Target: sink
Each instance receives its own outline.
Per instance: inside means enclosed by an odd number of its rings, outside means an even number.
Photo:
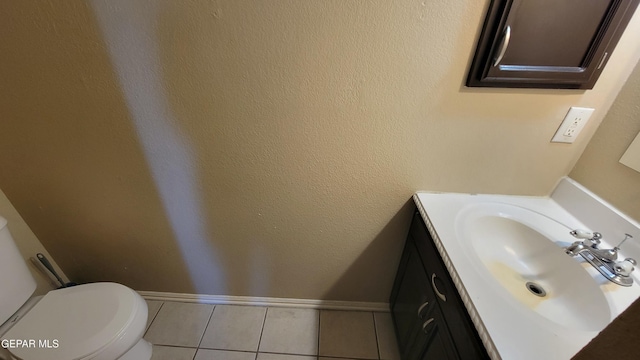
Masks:
[[[623,239],[620,234],[629,233],[640,240],[640,224],[628,218],[570,179],[564,178],[550,197],[479,194],[468,194],[425,192],[414,194],[414,200],[461,298],[491,359],[564,360],[571,358],[632,303],[640,297],[640,272],[638,267],[631,275],[635,283],[629,287],[619,286],[607,280],[580,256],[570,257],[561,249],[577,240],[568,233],[574,229],[588,229],[603,232],[602,248],[612,248],[612,241]],[[623,256],[640,259],[640,245],[632,242],[626,246]],[[526,288],[529,282],[533,291],[545,291],[547,295],[541,297]]]
[[[600,331],[611,321],[611,312],[605,296],[598,283],[585,269],[579,261],[565,254],[562,248],[574,239],[569,235],[570,228],[542,214],[517,206],[499,203],[476,203],[463,208],[458,214],[455,225],[457,236],[467,256],[488,285],[512,298],[514,305],[564,327],[577,330],[590,331]]]

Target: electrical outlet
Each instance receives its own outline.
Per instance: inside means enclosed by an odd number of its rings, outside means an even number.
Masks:
[[[589,119],[595,109],[591,108],[571,107],[551,141],[552,142],[569,143],[573,143]]]

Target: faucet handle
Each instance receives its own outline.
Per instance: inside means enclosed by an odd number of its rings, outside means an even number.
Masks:
[[[585,230],[579,229],[575,229],[570,232],[571,235],[576,238],[597,241],[597,243],[601,242],[599,241],[602,237],[601,233],[597,232],[592,232]]]
[[[596,249],[601,242],[602,235],[598,232],[591,232],[586,230],[578,229],[573,230],[569,233],[576,238],[583,239],[583,243],[587,246]]]
[[[626,258],[625,260],[618,262],[616,262],[613,266],[613,268],[616,274],[623,276],[628,277],[633,270],[634,270],[634,266],[637,265],[637,261],[631,258]]]

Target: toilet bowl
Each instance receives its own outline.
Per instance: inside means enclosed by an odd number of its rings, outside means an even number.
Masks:
[[[47,294],[9,329],[2,337],[3,345],[14,359],[41,360],[78,360],[82,359],[105,360],[149,360],[151,356],[151,345],[142,338],[146,326],[147,310],[146,302],[134,291],[122,285],[114,283],[94,283],[51,291]]]
[[[147,304],[137,292],[123,285],[115,283],[93,283],[50,291],[36,302],[36,298],[31,298],[36,288],[36,283],[14,242],[9,232],[6,219],[0,217],[0,325],[0,359],[43,360],[150,360],[153,346],[142,338],[145,330],[148,313]]]

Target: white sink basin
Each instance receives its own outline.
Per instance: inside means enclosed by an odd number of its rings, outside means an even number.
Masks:
[[[561,246],[574,239],[568,234],[571,229],[542,214],[513,205],[487,202],[470,205],[461,210],[456,219],[456,228],[458,240],[480,274],[495,291],[509,294],[524,311],[532,311],[547,320],[570,329],[586,331],[599,331],[611,321],[611,314],[607,300],[600,286],[575,258],[566,255]]]
[[[548,360],[565,360],[571,358],[634,301],[640,297],[640,272],[638,267],[631,275],[635,283],[630,287],[619,286],[607,280],[595,269],[580,257],[569,257],[561,249],[575,240],[568,232],[573,229],[586,229],[603,233],[602,248],[612,248],[612,241],[621,240],[626,232],[640,240],[640,224],[629,219],[568,178],[561,180],[551,197],[440,193],[415,193],[414,199],[458,292],[491,359]],[[626,243],[619,256],[640,259],[640,246],[637,242]],[[544,297],[538,297],[527,290],[526,282],[538,283],[548,294]]]

